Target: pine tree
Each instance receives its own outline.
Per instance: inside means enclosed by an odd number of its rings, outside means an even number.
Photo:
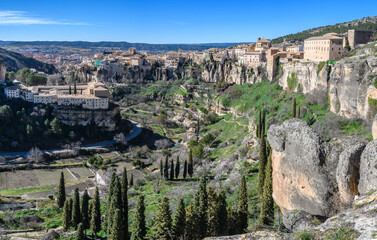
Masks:
[[[145,215],[144,196],[140,195],[137,201],[136,209],[134,211],[132,226],[132,231],[131,240],[144,240],[146,235],[146,228]]]
[[[179,201],[174,218],[174,225],[173,229],[174,239],[183,239],[185,234],[186,222],[186,212],[184,202],[185,201],[181,198]]]
[[[77,231],[76,233],[75,240],[85,240],[84,230],[83,225],[84,224],[80,223],[79,222]]]
[[[164,170],[164,174],[165,180],[168,180],[169,176],[169,168],[168,159],[168,155],[166,155]]]
[[[96,187],[96,191],[94,197],[92,205],[91,216],[90,227],[92,231],[95,235],[95,239],[97,234],[101,229],[101,216],[100,203],[98,187]]]
[[[179,156],[177,156],[175,167],[175,178],[178,179],[180,171],[180,165]]]
[[[188,164],[186,159],[184,163],[183,180],[184,179],[185,181],[187,174],[188,168]]]
[[[122,174],[122,179],[121,183],[122,191],[121,190],[122,196],[122,213],[123,218],[122,220],[124,227],[123,226],[124,231],[123,233],[124,239],[128,240],[129,236],[128,231],[128,197],[127,195],[128,191],[128,187],[127,170],[125,167]]]
[[[72,225],[76,230],[81,220],[80,201],[79,191],[77,187],[74,192],[74,198],[72,212]]]
[[[248,208],[247,189],[245,176],[242,176],[239,194],[239,228],[241,232],[241,233],[246,232],[248,225]]]
[[[265,167],[267,162],[266,149],[266,142],[264,137],[262,135],[260,142],[260,146],[259,163],[258,182],[258,195],[261,200],[263,195],[263,190],[265,174]],[[262,130],[262,134],[264,135],[264,133]]]
[[[198,215],[197,222],[198,220],[198,231],[200,238],[202,238],[206,237],[207,231],[207,215],[208,201],[208,197],[206,189],[206,181],[203,177],[200,181],[198,190],[196,194],[195,193],[194,203],[195,201],[194,210]]]
[[[133,187],[134,183],[134,181],[133,172],[132,172],[130,177],[129,186],[132,187]]]
[[[191,204],[187,207],[186,212],[186,228],[185,239],[190,240],[195,240],[200,239],[199,229],[198,214],[195,210],[192,204]]]
[[[189,152],[188,167],[188,173],[191,178],[192,178],[193,174],[193,160],[192,156],[192,152],[191,148]]]
[[[170,170],[170,180],[174,180],[174,169],[175,171],[174,166],[174,162],[172,158],[171,163],[170,167],[171,165]]]
[[[85,231],[86,232],[87,228],[88,230],[90,226],[89,211],[89,198],[90,198],[87,190],[85,190],[83,195],[82,197],[82,201],[81,216],[83,228]]]
[[[293,98],[292,113],[292,118],[295,118],[296,116],[296,98]]]
[[[216,192],[212,189],[214,188],[209,187],[207,190],[208,200],[208,209],[207,214],[208,218],[207,223],[207,236],[217,236],[218,217],[217,212],[218,214],[217,207],[217,197]]]
[[[227,214],[227,210],[226,197],[225,192],[222,191],[219,195],[218,197],[217,208],[218,223],[217,228],[217,236],[223,236],[228,234],[227,227],[228,219]]]
[[[66,200],[65,185],[64,174],[65,173],[61,172],[61,175],[59,184],[58,188],[57,205],[60,207],[58,208],[62,208],[64,205]]]
[[[71,217],[71,213],[69,207],[69,200],[66,200],[64,204],[63,211],[63,229],[64,231],[68,231],[70,227]]]
[[[111,240],[122,240],[125,239],[121,236],[123,236],[124,228],[123,230],[121,211],[118,209],[116,209],[114,216],[113,214],[112,226],[108,239]]]
[[[167,198],[165,197],[164,196],[157,209],[157,210],[153,228],[154,228],[154,235],[153,239],[168,240],[172,239],[173,234],[172,233],[172,225],[171,212],[169,206],[169,202]]]
[[[164,175],[164,169],[163,165],[163,161],[161,158],[160,163],[160,173],[161,179]]]
[[[260,216],[260,223],[265,225],[269,225],[273,224],[274,220],[274,201],[272,195],[273,191],[272,186],[272,159],[271,154],[270,152],[268,159],[265,171],[266,172],[265,177],[264,187],[263,198]]]

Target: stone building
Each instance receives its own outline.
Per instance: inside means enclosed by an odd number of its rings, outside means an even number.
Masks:
[[[271,46],[271,41],[264,38],[258,38],[255,48],[256,51],[266,50],[270,48]]]
[[[363,44],[367,43],[371,41],[373,36],[373,32],[371,31],[360,30],[350,29],[352,30],[348,30],[348,35],[345,42],[344,41],[344,45],[348,45],[353,49],[355,48],[357,44]]]
[[[338,36],[336,33],[328,33],[322,36],[314,37],[309,38],[304,41],[304,52],[305,52],[304,56],[306,60],[318,62],[323,61],[331,61],[336,60],[342,57],[343,49],[343,38]]]

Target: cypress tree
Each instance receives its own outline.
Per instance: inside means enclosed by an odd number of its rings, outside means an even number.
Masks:
[[[185,180],[187,175],[188,165],[187,160],[185,160],[184,164],[183,179]]]
[[[122,213],[123,218],[122,220],[124,227],[123,226],[124,231],[123,233],[124,239],[128,240],[129,236],[128,231],[128,197],[127,195],[128,191],[128,187],[127,170],[125,167],[122,174],[122,179],[121,183],[122,191],[121,190],[122,198]]]
[[[201,238],[202,238],[206,237],[207,233],[207,217],[208,201],[208,197],[206,189],[206,181],[203,177],[200,181],[198,190],[195,196],[194,203],[195,201],[194,211],[197,212],[198,216],[197,220],[198,224],[198,233],[200,237]]]
[[[197,141],[199,141],[199,137],[200,125],[200,120],[198,117],[196,129]]]
[[[260,146],[259,163],[258,182],[258,195],[260,199],[262,198],[263,194],[263,190],[265,174],[265,167],[267,162],[266,149],[266,142],[264,137],[262,136],[260,140]],[[264,135],[264,133],[262,130],[262,134]]]
[[[74,93],[76,96],[77,92],[76,81],[74,81]]]
[[[168,159],[168,155],[166,155],[165,163],[164,168],[164,176],[165,180],[168,180],[169,176],[169,168]]]
[[[260,216],[260,220],[261,224],[268,225],[272,225],[274,220],[274,201],[272,195],[273,191],[272,186],[272,159],[271,154],[270,152],[268,159],[265,171],[266,171],[265,181],[264,184],[264,188],[262,206]]]
[[[96,187],[96,191],[94,197],[94,199],[92,205],[91,216],[90,227],[92,231],[95,235],[95,239],[96,237],[98,232],[101,231],[101,216],[100,203],[98,187]]]
[[[81,221],[81,219],[80,202],[79,191],[77,187],[74,192],[74,198],[72,212],[72,225],[77,231],[77,227]]]
[[[108,224],[107,233],[109,236],[111,233],[112,228],[113,224],[113,218],[117,209],[119,209],[121,212],[122,207],[122,203],[121,188],[118,176],[116,176],[113,191],[113,195],[112,195],[110,208],[108,209],[107,214],[109,214],[108,220]]]
[[[192,178],[193,174],[193,160],[192,156],[192,152],[191,148],[189,152],[188,167],[188,173],[191,178]]]
[[[217,228],[216,234],[217,232],[217,236],[223,236],[228,234],[227,228],[228,219],[227,215],[227,211],[226,196],[224,191],[221,191],[218,197],[217,208],[218,223]]]
[[[59,208],[62,208],[64,205],[66,200],[65,185],[64,174],[65,173],[61,172],[61,175],[59,184],[58,189],[57,204]]]
[[[180,165],[179,156],[177,156],[175,167],[175,178],[178,179],[180,171]]]
[[[164,175],[164,169],[163,165],[163,161],[161,158],[160,163],[160,173],[161,179]]]
[[[172,225],[171,212],[169,206],[169,202],[167,198],[165,197],[164,196],[157,209],[157,210],[153,228],[154,228],[154,235],[153,239],[168,240],[172,239],[173,234],[172,233]]]
[[[207,190],[208,200],[208,209],[207,214],[208,218],[207,223],[207,236],[217,236],[218,217],[217,204],[217,197],[216,192],[212,189],[214,188],[209,187]]]
[[[106,211],[103,224],[103,227],[106,233],[108,229],[112,227],[113,226],[108,224],[110,221],[111,223],[110,215],[110,211],[111,207],[112,197],[114,193],[115,183],[116,185],[116,179],[117,177],[115,172],[113,172],[111,177],[110,182],[108,194],[108,198],[106,207]]]
[[[191,204],[187,207],[186,212],[186,228],[185,239],[190,240],[195,240],[200,239],[199,229],[198,214],[195,210],[192,204]]]
[[[64,231],[68,231],[70,227],[71,213],[69,207],[69,200],[66,200],[64,204],[63,213],[63,229]]]
[[[241,233],[246,232],[248,225],[248,209],[247,190],[246,181],[245,176],[242,176],[239,194],[239,228]]]
[[[108,239],[111,240],[123,240],[124,238],[122,237],[123,235],[124,230],[122,224],[122,220],[121,211],[118,209],[117,208],[113,217],[112,223],[112,227]]]
[[[300,111],[301,107],[299,106],[297,107],[298,111],[297,114],[297,118],[300,118],[301,116],[301,112]]]
[[[68,203],[69,209],[69,213],[70,223],[70,227],[74,226],[72,224],[72,216],[73,204],[73,200],[71,197],[69,200],[69,205]]]
[[[80,223],[79,222],[77,231],[76,233],[75,240],[85,240],[84,230],[83,225],[84,224]]]
[[[229,207],[227,211],[228,223],[227,222],[228,230],[228,235],[234,235],[239,233],[238,220],[237,222],[238,216],[238,211],[231,207]]]
[[[170,171],[170,180],[174,180],[174,169],[175,171],[174,166],[174,162],[172,158],[171,162]]]
[[[186,212],[184,202],[185,201],[181,198],[179,201],[174,218],[174,225],[173,229],[174,239],[183,239],[185,234],[186,222]]]
[[[132,231],[131,240],[144,240],[146,235],[146,228],[145,215],[144,196],[140,195],[137,201],[136,209],[134,210],[132,226]]]
[[[72,92],[71,85],[69,85],[69,93],[71,96]]]
[[[134,183],[133,171],[132,173],[131,171],[131,174],[129,184],[130,187],[133,187]]]
[[[89,195],[87,190],[85,190],[83,195],[82,198],[82,205],[81,212],[82,212],[81,216],[83,228],[85,231],[86,232],[87,228],[88,230],[90,226],[89,211]]]
[[[293,98],[292,113],[292,118],[295,118],[296,116],[296,98]]]

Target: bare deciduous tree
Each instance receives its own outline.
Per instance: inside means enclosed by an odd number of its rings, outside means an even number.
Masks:
[[[44,160],[42,151],[37,147],[33,147],[29,152],[28,151],[27,158],[29,161],[30,162],[38,163],[43,161]]]

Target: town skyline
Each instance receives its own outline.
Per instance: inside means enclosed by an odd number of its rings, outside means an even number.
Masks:
[[[376,15],[373,11],[377,5],[373,0],[361,6],[354,5],[350,8],[351,1],[346,1],[340,5],[327,1],[325,9],[321,3],[314,4],[291,1],[287,2],[287,7],[282,8],[276,0],[276,8],[269,8],[268,13],[254,10],[264,8],[263,3],[256,1],[236,1],[232,5],[222,4],[211,0],[204,3],[196,0],[190,4],[182,2],[165,1],[159,4],[147,0],[143,1],[142,9],[139,2],[125,2],[114,0],[107,2],[105,7],[101,7],[102,1],[84,1],[76,2],[68,0],[63,3],[53,3],[43,0],[30,2],[21,0],[19,6],[15,7],[9,2],[0,3],[0,31],[7,33],[2,35],[0,40],[7,41],[87,41],[92,42],[105,41],[139,43],[162,44],[232,43],[248,42],[259,37],[270,39],[312,28],[350,21],[361,18]],[[332,14],[336,7],[338,14]]]

